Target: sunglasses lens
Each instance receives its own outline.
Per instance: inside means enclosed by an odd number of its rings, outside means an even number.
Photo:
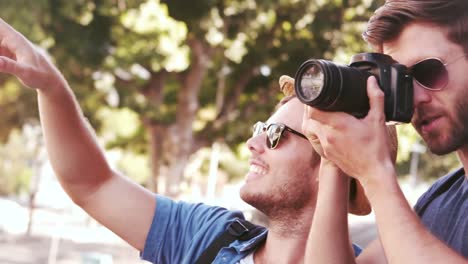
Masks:
[[[270,124],[267,130],[267,136],[266,143],[268,148],[272,149],[276,148],[278,144],[282,134],[284,128],[276,124]]]
[[[255,137],[265,132],[266,132],[266,144],[268,148],[272,149],[276,148],[282,135],[285,128],[285,126],[280,124],[268,124],[268,125],[262,122],[258,122],[252,127],[253,133],[253,137]]]
[[[443,63],[439,60],[435,59],[428,59],[418,63],[411,67],[413,76],[418,83],[429,89],[436,90],[442,89],[447,83],[448,79],[448,73],[446,68]]]
[[[263,132],[264,130],[265,124],[262,122],[258,122],[253,126],[252,130],[253,134],[253,137],[257,136]]]

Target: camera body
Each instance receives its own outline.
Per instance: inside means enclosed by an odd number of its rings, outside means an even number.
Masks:
[[[352,56],[350,66],[339,65],[330,61],[318,59],[312,59],[308,60],[301,65],[297,71],[295,77],[295,91],[297,96],[301,102],[325,111],[340,111],[349,113],[356,117],[361,118],[366,116],[370,108],[367,93],[367,78],[372,75],[375,76],[385,96],[384,110],[387,121],[409,123],[413,114],[413,79],[407,67],[398,63],[389,56],[381,53],[362,53]]]

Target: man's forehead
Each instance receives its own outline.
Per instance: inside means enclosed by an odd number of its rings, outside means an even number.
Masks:
[[[289,101],[283,105],[279,107],[275,113],[268,119],[267,123],[283,123],[293,128],[297,129],[301,127],[302,121],[303,116],[304,106],[297,98],[294,98]]]
[[[448,40],[446,30],[436,25],[428,23],[413,23],[406,26],[396,39],[382,44],[382,50],[383,53],[391,56],[400,63],[410,66],[417,62],[430,57],[437,57],[443,59],[450,56],[450,54],[457,45]]]

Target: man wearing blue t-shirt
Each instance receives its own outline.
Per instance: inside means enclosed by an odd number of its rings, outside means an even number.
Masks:
[[[355,261],[361,263],[468,263],[468,177],[465,172],[468,166],[468,0],[387,0],[385,4],[377,10],[370,20],[363,37],[375,50],[389,55],[409,68],[414,82],[414,113],[412,124],[434,154],[443,155],[456,151],[463,167],[437,181],[418,201],[413,212],[403,195],[397,182],[396,173],[386,150],[388,140],[385,131],[384,97],[375,77],[368,78],[367,89],[371,108],[366,118],[358,119],[345,113],[321,111],[311,107],[306,110],[309,120],[304,122],[311,131],[303,130],[318,142],[314,147],[323,149],[324,156],[349,175],[355,175],[362,184],[374,211],[379,232],[379,239],[370,244]]]
[[[83,115],[68,83],[50,61],[32,44],[20,34],[0,19],[0,72],[14,74],[23,84],[37,90],[41,120],[50,161],[61,184],[72,200],[94,218],[141,252],[143,258],[154,263],[194,263],[212,242],[227,229],[229,224],[244,217],[241,212],[227,210],[223,208],[175,201],[152,193],[111,169]],[[216,256],[213,263],[303,263],[307,238],[316,206],[320,158],[301,131],[304,106],[292,95],[284,100],[279,108],[265,123],[259,122],[254,126],[254,134],[246,143],[251,153],[250,166],[241,194],[242,199],[267,215],[269,222],[269,230],[264,229],[255,236],[245,240],[237,240],[222,248]],[[330,194],[340,200],[348,200],[349,178],[334,170],[325,178],[333,181]],[[370,209],[359,185],[354,182],[355,192],[350,204],[350,211],[359,214],[369,213]],[[348,232],[337,234],[339,241],[349,242]],[[339,206],[339,210],[349,211],[347,203]],[[350,246],[340,250],[356,254]]]

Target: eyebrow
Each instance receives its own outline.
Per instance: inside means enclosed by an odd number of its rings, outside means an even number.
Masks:
[[[411,66],[426,59],[435,58],[439,59],[440,60],[444,63],[445,63],[450,60],[450,58],[449,60],[451,54],[455,54],[454,53],[453,49],[448,51],[443,51],[438,55],[430,55],[428,54],[424,56],[418,56],[417,60],[412,61],[411,64],[408,64]],[[433,51],[436,52],[437,52],[437,50]]]

